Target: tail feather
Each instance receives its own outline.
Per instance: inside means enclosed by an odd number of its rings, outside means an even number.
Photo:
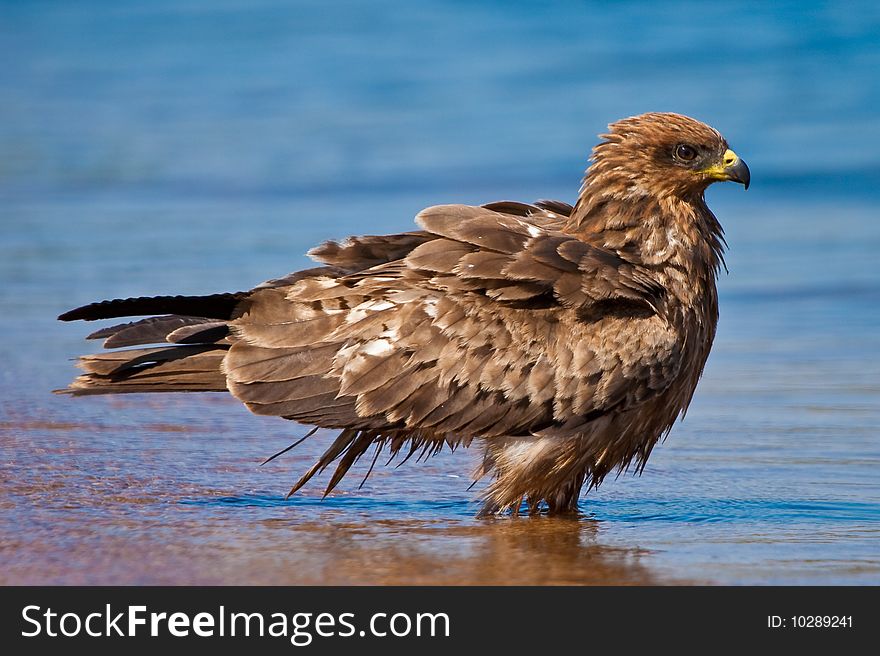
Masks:
[[[76,395],[130,393],[136,392],[227,391],[225,375],[221,372],[221,364],[228,347],[224,345],[197,345],[125,350],[79,357],[78,365],[86,372],[74,380],[67,388],[55,392]]]
[[[171,335],[176,334],[182,329],[195,326],[200,330],[205,324],[214,323],[212,319],[198,317],[175,315],[158,316],[116,325],[96,331],[88,335],[85,339],[105,339],[103,346],[108,349],[147,344],[162,343],[168,341],[177,342],[168,339]]]
[[[209,321],[202,324],[195,324],[182,327],[171,332],[166,335],[166,341],[170,343],[181,344],[206,344],[217,343],[227,338],[230,332],[230,328],[227,322],[221,321]]]
[[[225,293],[203,296],[166,296],[142,297],[108,300],[90,304],[68,311],[57,318],[62,321],[93,320],[122,317],[164,314],[175,314],[216,319],[230,319],[238,303],[247,296],[247,292]]]
[[[232,318],[238,305],[248,295],[245,291],[201,296],[163,296],[117,299],[94,303],[68,311],[58,318],[63,321],[106,319],[110,318],[162,314],[97,330],[89,335],[87,339],[104,339],[106,349],[164,343],[164,346],[118,350],[79,357],[78,366],[85,371],[65,389],[55,392],[76,395],[142,392],[227,391],[226,378],[222,370],[222,362],[229,348],[227,321]]]

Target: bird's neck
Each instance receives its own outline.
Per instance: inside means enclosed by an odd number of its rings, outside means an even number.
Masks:
[[[624,259],[647,269],[675,296],[686,302],[708,293],[714,294],[716,272],[723,264],[724,237],[721,226],[706,204],[701,189],[689,194],[648,192],[637,187],[616,188],[596,183],[588,177],[566,227],[565,231],[587,242],[617,253]]]

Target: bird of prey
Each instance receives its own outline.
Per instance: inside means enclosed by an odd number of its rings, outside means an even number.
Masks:
[[[77,395],[106,393],[228,391],[254,412],[341,431],[319,459],[292,488],[291,494],[334,462],[327,493],[336,486],[355,461],[371,449],[401,457],[478,444],[483,456],[475,477],[492,477],[483,494],[483,513],[575,512],[582,487],[596,487],[609,472],[643,468],[653,448],[688,407],[712,345],[718,317],[716,278],[725,244],[721,225],[705,203],[704,192],[712,182],[730,180],[749,186],[749,169],[716,130],[692,118],[672,113],[649,113],[614,122],[594,150],[575,206],[559,201],[495,202],[480,206],[450,205],[428,207],[414,218],[420,229],[392,235],[354,237],[317,246],[308,254],[323,265],[263,283],[250,291],[202,296],[159,296],[111,300],[79,307],[58,317],[65,321],[147,316],[92,333],[111,351],[79,358],[83,373],[64,392]]]

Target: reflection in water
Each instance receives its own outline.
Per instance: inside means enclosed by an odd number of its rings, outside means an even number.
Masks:
[[[304,528],[307,542],[321,557],[313,583],[418,585],[447,584],[505,585],[560,584],[646,584],[657,582],[648,569],[640,564],[637,551],[602,546],[597,541],[600,531],[595,521],[539,517],[486,520],[474,524],[396,520],[372,522],[367,524],[295,525],[283,520],[266,520],[265,525],[276,532],[288,533],[286,543],[303,539]],[[303,575],[290,568],[297,567],[301,558],[294,555],[279,574],[289,582],[302,582]],[[305,554],[306,560],[315,554]]]

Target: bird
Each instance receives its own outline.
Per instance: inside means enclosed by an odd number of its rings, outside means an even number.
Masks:
[[[319,266],[270,280],[247,291],[196,296],[173,295],[117,299],[88,304],[60,315],[62,321],[146,317],[93,332],[87,339],[103,339],[107,351],[78,358],[82,373],[61,392],[76,395],[152,392],[229,392],[257,415],[273,415],[314,427],[339,430],[325,451],[292,487],[288,497],[333,464],[325,496],[333,490],[357,460],[373,449],[371,470],[381,452],[404,460],[471,445],[479,449],[474,479],[489,478],[481,493],[481,515],[578,513],[579,498],[613,471],[642,473],[653,448],[686,412],[709,355],[719,318],[716,284],[726,246],[721,225],[706,203],[705,190],[717,180],[750,186],[750,170],[716,129],[679,113],[651,112],[613,122],[594,148],[575,205],[553,200],[492,202],[479,206],[455,204],[428,207],[416,215],[417,230],[328,241],[308,251]]]

